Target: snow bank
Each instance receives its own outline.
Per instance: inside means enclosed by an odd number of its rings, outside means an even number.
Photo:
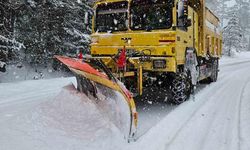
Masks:
[[[50,67],[46,68],[42,66],[38,67],[33,67],[28,64],[23,63],[25,64],[19,63],[21,64],[7,64],[5,73],[0,72],[0,83],[13,82],[29,80],[48,79],[62,77],[67,77],[72,76],[71,73],[62,72],[58,71],[55,71],[51,68]]]
[[[240,53],[236,53],[235,56],[231,57],[227,56],[223,56],[220,60],[220,65],[222,66],[235,64],[242,63],[250,61],[250,52],[242,52]]]
[[[75,90],[73,84],[64,88],[54,100],[45,102],[38,107],[9,121],[8,124],[0,124],[0,128],[4,129],[6,130],[0,130],[0,149],[12,150],[19,149],[46,150],[71,149],[69,150],[78,149],[98,149],[101,147],[104,149],[118,149],[119,145],[126,142],[123,138],[122,134],[118,128],[111,122],[108,117],[99,110],[95,103],[83,94],[79,93]]]

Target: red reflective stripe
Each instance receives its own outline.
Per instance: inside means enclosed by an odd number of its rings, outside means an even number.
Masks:
[[[55,56],[56,58],[64,64],[68,66],[69,67],[79,70],[92,74],[105,78],[107,78],[107,76],[101,73],[92,67],[88,64],[79,59],[75,59],[67,57],[61,56]]]
[[[175,42],[175,40],[159,40],[159,42]]]

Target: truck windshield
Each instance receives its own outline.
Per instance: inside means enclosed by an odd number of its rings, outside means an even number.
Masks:
[[[172,4],[171,0],[133,0],[131,4],[131,29],[134,30],[144,30],[163,29],[167,29],[171,27],[172,25]]]
[[[97,6],[96,10],[95,29],[94,27],[95,32],[107,32],[120,31],[124,31],[128,29],[128,3],[127,1],[125,2],[121,2],[107,3],[101,4]]]

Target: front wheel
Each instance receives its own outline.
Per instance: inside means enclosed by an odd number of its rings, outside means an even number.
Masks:
[[[184,71],[186,72],[179,73],[175,75],[170,87],[171,98],[171,102],[175,103],[176,104],[180,104],[184,102],[189,99],[190,96],[193,90],[194,86],[192,84],[192,79],[190,71]]]

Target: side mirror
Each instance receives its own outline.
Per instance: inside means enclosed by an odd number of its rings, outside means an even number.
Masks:
[[[85,12],[84,24],[87,24],[85,25],[89,24],[89,13],[87,12]]]
[[[192,26],[192,20],[193,19],[187,18],[185,26],[188,27]]]

